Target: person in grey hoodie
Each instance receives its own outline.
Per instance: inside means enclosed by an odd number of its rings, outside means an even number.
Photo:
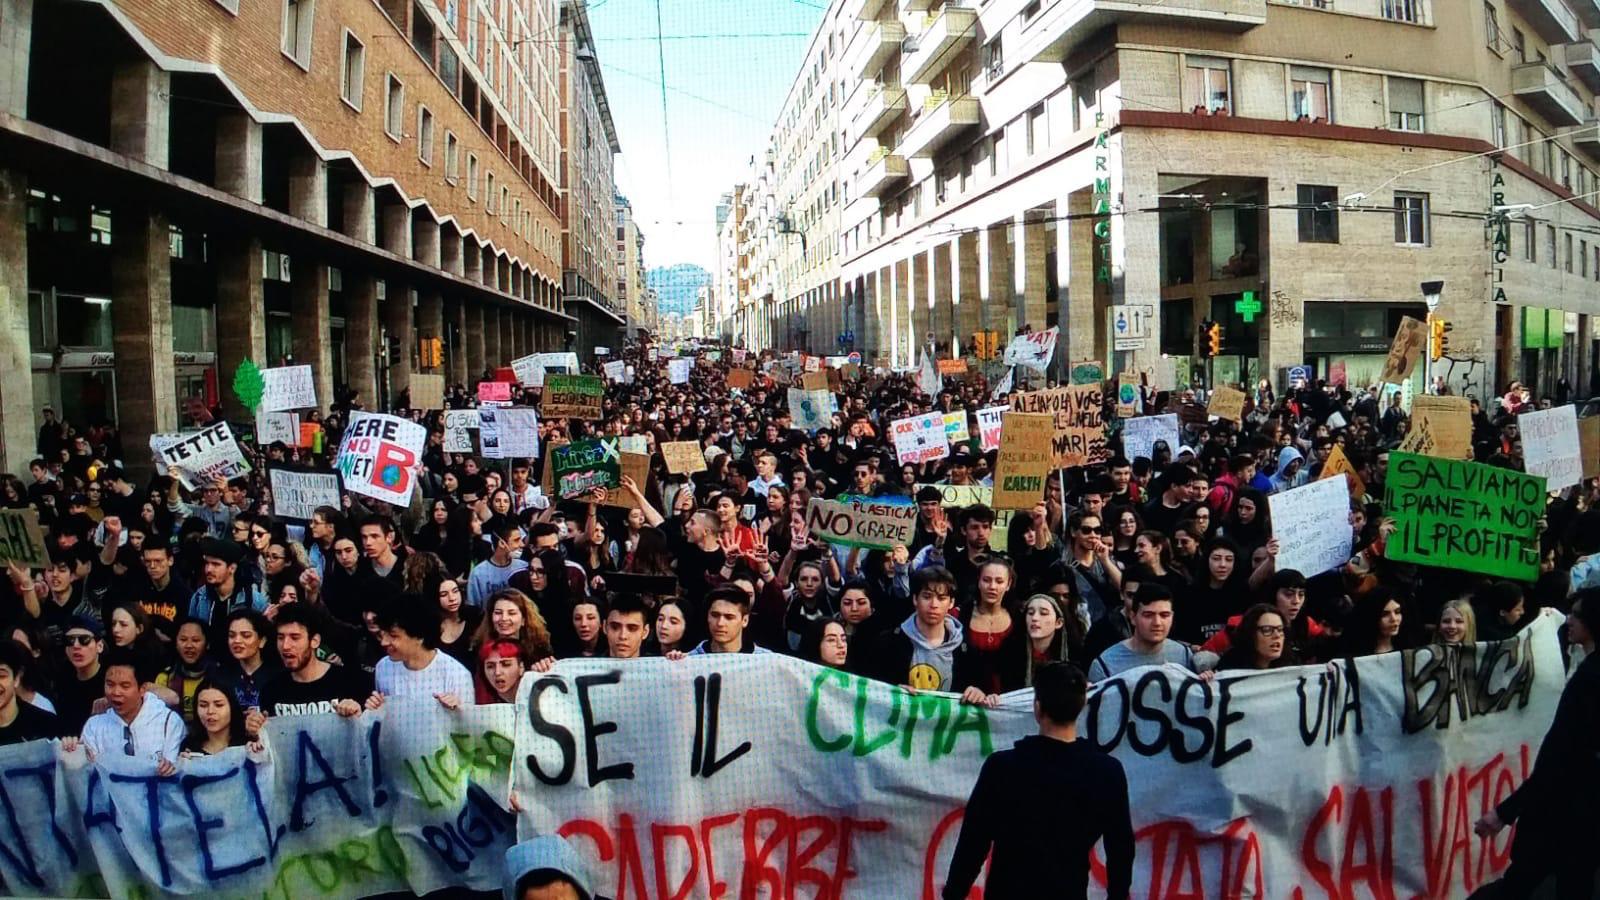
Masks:
[[[923,690],[962,693],[970,687],[962,627],[959,621],[949,614],[954,604],[956,582],[949,570],[938,565],[913,571],[911,585],[914,612],[897,628],[891,629],[879,637],[864,664],[865,675],[884,682]],[[989,698],[974,688],[972,702],[986,702]]]
[[[1300,451],[1292,445],[1280,448],[1276,470],[1271,477],[1272,493],[1280,493],[1305,484],[1307,480],[1303,457]]]

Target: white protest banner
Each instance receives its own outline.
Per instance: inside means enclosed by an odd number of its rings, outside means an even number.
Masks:
[[[262,412],[257,415],[255,425],[257,445],[263,447],[279,441],[290,447],[298,446],[300,438],[300,421],[297,413],[287,412]]]
[[[943,423],[946,440],[953,445],[966,442],[970,439],[967,412],[963,409],[957,411],[943,414]]]
[[[901,497],[898,503],[886,499],[855,496],[845,496],[837,500],[812,499],[806,513],[807,528],[812,535],[834,544],[853,547],[888,549],[898,544],[909,545],[915,538],[917,506]]]
[[[419,462],[427,436],[426,428],[418,424],[395,416],[357,411],[352,412],[338,450],[336,465],[349,491],[401,506],[407,505],[415,485],[414,469]]]
[[[198,485],[212,482],[219,478],[229,479],[247,474],[252,469],[245,460],[227,423],[223,420],[197,432],[152,434],[149,444],[162,472],[172,465],[178,468],[181,481],[185,487],[192,490]]]
[[[711,882],[747,885],[749,895],[788,896],[783,885],[827,883],[826,897],[931,898],[942,893],[970,791],[985,758],[1036,732],[1028,691],[1005,695],[996,709],[961,704],[952,694],[898,687],[777,655],[727,654],[667,660],[561,660],[549,674],[525,677],[517,722],[515,789],[523,808],[518,835],[566,834],[595,877],[594,892],[602,896],[734,897]],[[1449,650],[1433,647],[1258,673],[1223,672],[1210,683],[1175,667],[1141,668],[1095,684],[1079,723],[1079,740],[1120,760],[1126,773],[1135,844],[1132,897],[1287,898],[1318,884],[1317,896],[1464,898],[1508,863],[1509,831],[1487,842],[1471,837],[1472,821],[1525,780],[1562,688],[1563,670],[1555,634],[1559,617],[1546,613],[1513,640]],[[1104,852],[1095,850],[1091,896],[1104,896]],[[656,893],[627,887],[651,871],[662,876]],[[716,731],[685,724],[685,709]]]
[[[337,510],[341,509],[341,494],[338,474],[334,472],[310,471],[298,471],[281,468],[269,468],[268,473],[272,496],[272,509],[275,516],[286,519],[309,520],[316,509],[321,506],[330,506]]]
[[[603,370],[604,374],[607,380],[612,383],[620,383],[624,381],[626,370],[626,365],[623,359],[604,363]]]
[[[933,357],[925,351],[923,354],[918,376],[918,388],[929,396],[936,398],[942,387],[942,380]]]
[[[669,382],[673,384],[685,384],[689,382],[694,360],[685,358],[676,358],[669,361],[668,368]]]
[[[1546,490],[1555,491],[1578,484],[1582,481],[1583,465],[1575,406],[1569,405],[1520,414],[1517,418],[1522,443],[1526,474],[1546,476]]]
[[[16,563],[25,568],[45,568],[48,564],[48,552],[43,533],[39,524],[37,511],[31,506],[16,509],[0,508],[0,564]]]
[[[479,407],[480,453],[487,459],[533,458],[539,455],[537,411],[531,407]]]
[[[1175,454],[1180,444],[1178,416],[1173,413],[1160,415],[1137,417],[1124,420],[1122,430],[1123,456],[1130,461],[1140,458],[1153,459],[1156,442],[1165,442],[1168,450]]]
[[[977,415],[980,429],[981,451],[986,452],[999,449],[1004,415],[1009,410],[1009,406],[997,406],[978,410]]]
[[[1349,562],[1352,548],[1352,534],[1348,522],[1350,502],[1347,486],[1341,479],[1328,479],[1310,482],[1300,487],[1268,496],[1272,533],[1280,544],[1275,566],[1278,571],[1294,569],[1309,579]]]
[[[177,760],[178,775],[159,778],[152,760],[107,753],[91,764],[81,749],[62,756],[55,741],[34,741],[0,748],[0,794],[14,810],[4,825],[0,869],[8,895],[147,897],[357,898],[384,891],[419,895],[441,890],[497,890],[502,883],[504,852],[515,840],[515,815],[508,811],[516,709],[512,704],[473,706],[447,712],[433,698],[391,697],[383,709],[344,719],[331,712],[270,717],[264,733],[266,751],[253,755],[243,747]]]
[[[511,366],[519,382],[525,386],[543,387],[545,372],[562,372],[574,375],[580,371],[580,366],[575,352],[546,352],[526,355],[512,361]]]
[[[1031,332],[1017,336],[1008,344],[1004,353],[1004,363],[1008,366],[1022,366],[1045,373],[1054,354],[1059,334],[1059,327],[1053,327],[1047,330]]]
[[[950,449],[945,437],[943,414],[935,412],[894,421],[891,425],[891,433],[899,462],[903,465],[943,459],[949,456]]]
[[[311,365],[298,365],[261,369],[263,389],[259,406],[261,411],[271,412],[317,407],[315,388]]]
[[[596,356],[610,356],[610,348],[603,346],[597,346],[592,349]]]
[[[830,426],[834,402],[833,395],[827,391],[805,391],[795,388],[789,388],[787,393],[788,407],[792,417],[792,427],[804,431],[812,431]]]
[[[472,453],[474,449],[470,430],[479,429],[479,414],[477,409],[465,409],[463,410],[445,410],[443,416],[444,437],[443,442],[443,451],[449,453]]]
[[[623,435],[618,438],[619,450],[624,453],[649,454],[647,435]]]
[[[991,393],[991,400],[996,400],[1012,391],[1014,386],[1015,368],[1007,369],[1006,375],[1000,379]]]

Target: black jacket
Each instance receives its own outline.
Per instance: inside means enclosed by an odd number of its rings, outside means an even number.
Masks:
[[[992,849],[992,857],[984,891],[985,900],[1009,900],[1039,897],[1041,886],[1049,886],[1048,896],[1076,900],[1087,897],[1090,849],[1104,836],[1108,900],[1127,900],[1130,890],[1135,847],[1126,777],[1121,763],[1082,740],[1070,743],[1042,736],[1028,736],[1017,742],[1013,749],[996,752],[985,761],[970,797],[943,894],[944,900],[964,899]]]
[[[1512,847],[1512,858],[1519,861],[1571,852],[1591,852],[1595,833],[1594,811],[1600,804],[1600,768],[1596,761],[1600,748],[1600,654],[1591,654],[1576,668],[1561,695],[1553,721],[1540,746],[1533,769],[1521,786],[1496,807],[1501,821],[1518,824]]]
[[[909,685],[914,650],[912,639],[902,630],[901,623],[879,634],[871,645],[870,656],[861,660],[858,671],[870,678],[893,685]],[[959,693],[972,684],[971,664],[968,646],[964,641],[954,648],[951,679],[953,684],[940,687],[944,692]]]

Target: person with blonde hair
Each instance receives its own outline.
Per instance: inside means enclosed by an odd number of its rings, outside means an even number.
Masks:
[[[1463,599],[1453,599],[1442,605],[1436,627],[1435,636],[1438,642],[1447,646],[1453,646],[1475,643],[1477,639],[1475,616],[1470,601]]]

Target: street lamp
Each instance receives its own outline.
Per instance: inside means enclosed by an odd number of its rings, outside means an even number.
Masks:
[[[1435,393],[1432,371],[1432,352],[1427,343],[1433,332],[1433,319],[1441,298],[1445,282],[1441,279],[1421,282],[1420,287],[1427,308],[1426,325],[1426,334],[1430,337],[1425,340],[1423,356],[1425,381],[1424,393]]]

